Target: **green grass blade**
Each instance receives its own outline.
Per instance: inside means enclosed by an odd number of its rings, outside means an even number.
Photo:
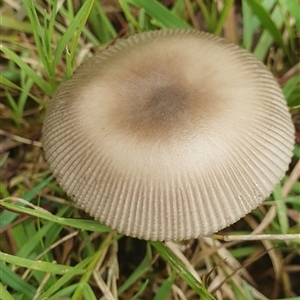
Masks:
[[[275,201],[277,213],[277,215],[280,227],[280,230],[282,234],[286,234],[288,233],[289,223],[288,217],[286,204],[282,201],[281,202],[282,198],[281,187],[282,186],[278,185],[274,188],[273,194]]]
[[[102,257],[103,253],[107,247],[123,236],[121,234],[117,234],[117,235],[113,232],[109,232],[106,236],[102,243],[97,250],[90,258],[92,258],[87,267],[86,270],[85,274],[81,277],[80,282],[80,283],[77,288],[73,294],[71,300],[80,299],[83,291],[83,284],[87,284],[90,279],[99,261],[100,257]]]
[[[255,46],[253,53],[256,58],[261,61],[264,61],[266,57],[270,52],[270,48],[273,43],[274,43],[274,39],[267,29],[263,30]],[[275,0],[271,0],[267,1],[266,0],[262,2],[262,3],[265,9],[270,15],[272,19],[278,28],[282,27],[283,22],[281,13],[277,6],[276,5],[272,11],[272,9],[275,4]],[[260,21],[259,20],[259,19],[255,17],[254,20]]]
[[[0,75],[0,84],[17,90],[22,90],[20,86],[19,88],[19,86],[15,84],[11,81],[5,77],[1,74]]]
[[[85,268],[92,259],[92,257],[87,257],[89,258],[86,258],[75,266],[54,283],[49,289],[39,296],[37,300],[42,300],[46,299],[51,296],[58,291],[60,291],[63,286],[70,280],[78,275],[83,274],[82,272],[86,272]],[[76,284],[76,289],[78,286],[78,284]]]
[[[111,231],[111,229],[103,225],[96,221],[91,220],[75,219],[64,218],[56,216],[46,212],[32,209],[9,203],[5,201],[0,201],[0,207],[16,212],[26,214],[33,216],[59,224],[66,226],[68,226],[79,229],[92,231],[95,232],[99,232],[103,233]]]
[[[231,8],[234,3],[234,0],[225,0],[224,2],[224,6],[221,12],[219,17],[215,28],[213,33],[216,35],[219,35],[221,32],[223,28],[225,22],[227,18]]]
[[[33,189],[32,189],[25,193],[22,197],[25,200],[30,202],[40,191],[43,188],[54,178],[51,176],[38,183]],[[1,229],[5,227],[15,220],[18,215],[12,212],[8,211],[2,211],[0,215],[0,227]],[[19,203],[12,206],[15,207],[18,205],[25,205],[21,203]],[[0,205],[1,207],[1,202]]]
[[[300,105],[300,94],[297,92],[298,96],[297,94],[298,104],[296,100],[295,102],[293,97],[292,97],[295,91],[297,91],[300,85],[300,74],[297,74],[293,76],[287,81],[282,89],[285,97],[289,106],[295,105]]]
[[[68,27],[60,40],[57,45],[57,47],[54,54],[54,59],[53,63],[55,67],[56,66],[61,57],[62,53],[67,49],[67,45],[69,41],[73,39],[75,34],[75,39],[73,40],[72,47],[74,47],[74,46],[78,40],[80,32],[82,32],[77,28],[81,28],[84,26],[86,18],[88,17],[88,13],[86,12],[91,9],[93,2],[93,0],[89,0],[84,3]],[[71,54],[73,58],[73,56],[75,54]],[[77,34],[76,32],[77,29]]]
[[[203,297],[203,299],[210,300],[215,300],[215,299],[207,290],[203,284],[204,283],[199,283],[199,282],[187,269],[180,260],[176,257],[174,253],[168,249],[165,245],[160,242],[151,242],[151,245],[155,248],[162,258],[166,260],[170,265],[185,282],[201,297]]]
[[[18,100],[18,104],[17,111],[16,111],[19,123],[21,123],[25,106],[29,95],[29,91],[30,91],[33,85],[33,82],[31,78],[29,77],[28,77],[25,82],[23,86],[22,84],[22,88],[23,88]]]
[[[16,245],[17,250],[18,249],[22,248],[24,244],[28,241],[28,237],[26,229],[27,222],[25,221],[23,222],[11,227],[11,232],[12,236],[16,237],[15,241]]]
[[[141,30],[137,21],[133,15],[132,14],[129,7],[128,3],[124,0],[119,0],[119,3],[123,11],[125,16],[129,23],[130,24],[131,24],[140,32]]]
[[[259,19],[263,27],[271,34],[273,38],[282,48],[286,53],[289,57],[289,53],[282,38],[282,35],[273,21],[270,17],[268,13],[259,1],[255,0],[246,0],[248,4],[257,18]]]
[[[93,6],[94,2],[94,0],[89,0],[84,3],[87,5],[82,11],[82,15],[81,12],[79,13],[75,16],[73,21],[78,24],[75,36],[74,37],[72,40],[72,43],[70,55],[70,60],[72,63],[72,69],[73,67],[73,63],[75,55],[76,48],[78,43],[78,41],[88,18],[90,14],[90,12]],[[67,74],[70,76],[73,74],[73,70],[72,73]]]
[[[3,28],[8,28],[14,30],[20,31],[26,33],[32,33],[32,28],[31,24],[23,21],[22,23],[14,18],[9,17],[4,14],[1,14],[1,26],[5,27]]]
[[[96,35],[98,39],[101,43],[107,43],[113,38],[117,37],[117,33],[111,22],[103,10],[103,9],[99,1],[95,1],[94,4],[94,9],[92,9],[89,17],[91,21],[91,25],[92,25]]]
[[[295,145],[293,153],[296,158],[300,159],[300,147],[296,145]]]
[[[32,69],[17,55],[12,51],[6,47],[2,45],[1,44],[0,49],[13,61],[25,72],[27,76],[31,78],[35,83],[37,85],[50,97],[53,93],[53,88],[43,79]]]
[[[255,31],[255,27],[254,22],[256,22],[257,23],[256,25],[258,26],[258,21],[253,18],[253,14],[251,9],[247,2],[248,1],[242,1],[242,6],[243,26],[243,46],[246,50],[251,51],[251,48],[253,44],[253,36]]]
[[[299,60],[298,58],[297,60],[297,43],[296,38],[298,31],[299,33],[300,28],[299,27],[297,31],[297,19],[294,19],[293,16],[290,16],[289,6],[287,4],[288,1],[281,0],[277,0],[276,2],[282,18],[282,23],[284,24],[283,28],[286,30],[285,35],[286,43],[288,44],[291,55],[295,62]],[[299,15],[298,19],[300,16],[300,5],[299,8]]]
[[[171,9],[171,12],[179,17],[183,15],[186,10],[186,5],[185,0],[176,0],[174,4]]]
[[[257,298],[254,298],[253,293],[251,291],[249,284],[245,281],[243,281],[242,284],[242,286],[244,290],[247,297],[246,300],[254,300]]]
[[[67,0],[66,3],[67,3],[66,7],[67,5],[67,9],[66,11],[68,14],[68,20],[73,20],[75,15],[74,10],[74,1],[72,0]]]
[[[49,76],[51,74],[50,69],[49,62],[45,54],[47,54],[45,37],[45,33],[37,14],[34,4],[32,0],[24,0],[23,3],[28,15],[30,22],[32,25],[32,29],[36,45],[40,60],[41,60]]]
[[[0,276],[0,280],[3,284],[7,285],[14,290],[18,292],[22,293],[27,296],[32,300],[36,292],[36,289],[20,277],[14,272],[5,264],[2,262],[0,262],[0,270],[1,268]],[[0,261],[3,261],[3,257],[4,253],[0,252]],[[15,261],[15,258],[11,260]],[[11,255],[8,256],[11,257]],[[10,261],[5,261],[8,262]]]
[[[246,0],[251,9],[255,16],[259,19],[261,24],[266,30],[270,32],[274,39],[279,45],[284,46],[284,42],[283,41],[282,36],[277,27],[274,23],[272,19],[270,18],[269,14],[260,2],[256,0]]]
[[[257,247],[253,246],[247,246],[243,247],[238,247],[240,248],[230,250],[231,255],[235,258],[243,258],[248,256],[255,252],[257,249]]]
[[[241,289],[239,285],[235,282],[234,281],[230,281],[230,285],[233,292],[234,290],[234,294],[236,297],[236,299],[243,300],[252,300],[251,298],[246,295],[246,291]]]
[[[0,197],[7,198],[5,197],[9,197],[9,193],[7,189],[1,181],[0,183]],[[0,158],[0,167],[2,167],[7,160],[9,156],[9,152],[4,152]]]
[[[168,297],[171,292],[173,283],[174,283],[174,279],[175,278],[171,277],[166,280],[165,280],[156,293],[155,297],[152,299],[155,300],[168,299]]]
[[[296,31],[300,32],[300,14],[299,1],[297,0],[287,0],[283,2],[287,7],[289,12],[293,17],[295,19],[295,23]]]
[[[207,27],[209,27],[210,17],[209,11],[207,5],[201,0],[197,0],[197,3],[200,9],[202,16],[204,19],[205,25],[206,23]]]
[[[20,267],[22,267],[30,269],[44,272],[54,274],[61,274],[61,275],[65,274],[70,271],[74,268],[69,266],[64,265],[60,265],[55,263],[42,261],[37,261],[24,258],[0,252],[0,261],[16,265]],[[81,275],[85,272],[82,268],[80,271]]]
[[[131,300],[142,299],[140,298],[139,298],[143,293],[145,290],[149,282],[148,278],[142,285],[138,291],[130,300]]]
[[[209,16],[208,23],[207,28],[208,26],[208,31],[211,33],[213,33],[215,28],[216,28],[217,20],[217,6],[215,2],[213,1],[212,1],[208,10],[209,12]]]
[[[251,49],[252,41],[254,32],[253,27],[251,24],[252,14],[252,12],[249,6],[246,1],[243,1],[242,3],[242,7],[243,25],[243,46],[246,50],[250,51]]]
[[[55,24],[55,19],[57,12],[58,0],[50,0],[52,1],[48,1],[51,7],[50,19],[48,24],[47,33],[48,37],[52,37],[53,35]]]
[[[68,296],[70,296],[74,291],[77,288],[78,284],[77,282],[76,284],[68,285],[67,287],[59,289],[59,291],[53,293],[53,291],[51,296],[49,296],[47,300],[51,300],[64,299],[65,296],[68,300],[69,299]]]
[[[146,253],[144,258],[137,268],[136,266],[134,271],[126,280],[118,290],[118,295],[120,295],[123,293],[138,280],[138,278],[142,276],[149,268],[151,264],[152,258],[151,248],[150,243],[147,243]]]
[[[95,300],[97,300],[97,298],[94,293],[90,285],[86,283],[86,284],[83,285],[83,295],[84,299]]]
[[[38,250],[41,252],[47,247],[49,246],[49,238],[50,240],[49,234],[53,233],[52,231],[58,224],[51,222],[46,222],[45,225],[40,228],[36,229],[36,227],[30,232],[32,233],[28,233],[28,226],[26,229],[26,233],[27,241],[25,242],[17,253],[18,256],[26,258],[35,258],[36,256],[35,252]],[[66,207],[62,209],[56,214],[58,218],[62,216],[62,215],[67,216],[71,214],[70,208]],[[48,238],[46,246],[41,243],[47,238]],[[52,241],[54,237],[55,239],[55,234],[52,238]],[[62,228],[62,226],[60,226],[60,231]]]
[[[0,283],[0,299],[7,300],[14,300],[14,299],[4,286]]]
[[[298,297],[286,298],[274,299],[277,300],[300,300],[300,299],[299,295]]]
[[[56,223],[53,223],[53,227],[52,225],[45,234],[43,239],[45,246],[43,247],[47,248],[50,247],[54,242],[55,244],[56,239],[59,238],[59,234],[60,234],[64,227],[64,226],[61,225]],[[67,207],[63,208],[61,208],[55,215],[59,216],[70,217],[74,212],[74,210]],[[42,229],[50,223],[48,222],[46,222]],[[41,222],[40,218],[39,221]]]
[[[0,76],[0,84],[1,84],[9,88],[11,88],[19,91],[24,92],[24,88],[17,85],[12,82],[9,79],[5,78],[1,73]],[[46,105],[45,102],[40,100],[40,99],[28,92],[28,96],[34,100],[35,102],[43,107],[47,106]]]
[[[144,9],[140,9],[138,15],[138,25],[142,32],[151,30],[150,27],[151,29],[150,17],[146,14]]]
[[[9,92],[5,90],[4,92],[5,92],[6,99],[12,111],[12,117],[17,124],[19,124],[20,120],[20,118],[18,116],[18,108],[17,104],[15,100]]]
[[[154,0],[146,0],[148,1],[140,0],[126,0],[127,3],[135,6],[141,8],[143,8],[148,15],[149,15],[154,19],[160,24],[162,28],[183,28],[188,29],[192,27],[187,23],[171,12],[168,9],[158,2]]]

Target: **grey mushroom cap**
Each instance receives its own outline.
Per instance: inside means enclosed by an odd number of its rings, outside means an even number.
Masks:
[[[162,30],[138,34],[119,41],[88,60],[77,69],[73,77],[61,85],[49,104],[43,126],[43,145],[46,159],[57,181],[78,206],[102,223],[126,235],[148,240],[183,240],[211,234],[235,222],[255,208],[269,195],[285,173],[291,158],[294,141],[294,129],[288,109],[280,88],[269,71],[248,52],[218,37],[193,30]]]

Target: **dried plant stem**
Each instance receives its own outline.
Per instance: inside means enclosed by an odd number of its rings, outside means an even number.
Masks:
[[[252,234],[246,235],[219,235],[215,234],[215,235],[210,236],[218,240],[227,241],[225,242],[232,241],[245,241],[264,240],[300,240],[300,234],[268,234],[250,235]]]

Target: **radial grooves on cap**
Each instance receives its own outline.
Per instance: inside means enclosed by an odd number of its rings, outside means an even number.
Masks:
[[[145,217],[145,213],[152,215],[151,214],[151,206],[149,206],[149,210],[146,212],[144,209],[145,205],[144,202],[145,192],[142,186],[143,185],[138,184],[137,187],[136,199],[141,199],[137,203],[134,214],[136,216],[136,220],[134,220],[133,225],[134,230],[136,230],[138,235],[138,236],[142,236],[141,227],[140,225],[143,219],[144,221]],[[145,229],[148,227],[146,223],[145,225]],[[148,231],[146,230],[145,230],[145,234],[150,234],[146,232]]]
[[[242,152],[246,157],[252,161],[253,167],[257,167],[260,169],[264,168],[263,169],[265,170],[265,174],[268,174],[267,177],[272,180],[273,185],[275,180],[271,178],[278,178],[278,171],[282,170],[283,165],[286,166],[286,163],[283,162],[284,158],[284,157],[280,157],[277,152],[273,151],[272,146],[274,145],[272,144],[271,143],[271,147],[266,148],[266,142],[270,143],[270,140],[267,139],[265,140],[260,139],[256,136],[251,143],[251,147],[249,144],[247,149]],[[273,152],[268,152],[268,155],[263,155],[262,152],[258,153],[257,148],[258,150],[258,145],[260,149],[264,148],[266,150],[271,148]],[[274,158],[275,155],[278,159],[278,163],[271,159],[271,153]],[[260,162],[258,163],[260,164],[255,166],[255,162]],[[276,143],[273,147],[277,150]],[[284,175],[284,171],[282,171],[282,176]],[[283,155],[284,153],[286,158],[287,156],[284,152]]]
[[[194,229],[194,225],[192,222],[191,210],[192,204],[190,200],[189,202],[190,197],[189,192],[190,188],[188,178],[186,173],[183,173],[181,178],[177,178],[177,183],[179,186],[181,199],[182,199],[180,202],[182,206],[180,210],[184,212],[185,220],[182,220],[180,229],[179,234],[179,238],[181,238],[185,235],[189,236],[193,233]],[[172,188],[176,190],[176,186],[172,186]]]
[[[128,203],[128,199],[132,198],[133,194],[132,180],[129,178],[129,183],[124,181],[121,175],[117,173],[117,170],[114,170],[114,172],[110,174],[109,180],[103,182],[104,186],[110,187],[105,190],[105,195],[113,195],[112,201],[108,201],[104,205],[104,209],[102,213],[102,217],[105,217],[109,222],[113,228],[117,228],[123,224],[124,222],[124,218],[128,218],[128,211],[129,207]],[[123,202],[122,207],[118,205],[118,199],[124,199],[124,204]],[[118,226],[116,223],[116,218],[120,218],[119,223],[121,224]],[[119,216],[120,213],[119,208],[123,209],[122,210],[122,216]],[[125,229],[126,231],[126,226]]]
[[[195,204],[194,202],[189,201],[189,199],[195,199],[200,195],[195,192],[198,191],[194,188],[198,185],[196,183],[197,181],[194,175],[194,174],[185,172],[183,175],[186,178],[182,179],[186,182],[187,187],[186,188],[188,194],[187,197],[188,208],[187,211],[188,220],[187,225],[188,223],[188,229],[186,233],[183,224],[185,224],[186,223],[181,224],[181,237],[179,238],[183,239],[184,235],[193,236],[195,233],[195,228],[201,228],[200,221],[198,218],[197,212],[198,208]]]
[[[147,202],[147,199],[154,199],[154,185],[152,181],[150,181],[148,187],[143,187],[146,197],[144,200],[144,204],[145,206],[143,212],[143,218],[140,220],[147,220],[147,219],[149,215],[153,216],[153,220],[156,213],[156,203],[153,201]],[[152,228],[151,224],[149,223],[145,225],[146,230],[143,230],[142,226],[140,226],[139,236],[143,236],[144,233],[148,240],[155,236],[154,230]]]
[[[115,207],[112,201],[118,201],[114,197],[117,191],[121,195],[125,187],[124,185],[123,178],[119,175],[115,166],[111,160],[104,161],[103,160],[103,164],[99,164],[99,171],[94,173],[100,177],[101,181],[100,182],[99,178],[95,179],[100,185],[96,195],[95,196],[97,200],[102,202],[96,203],[95,210],[98,205],[99,209],[99,215],[95,216],[101,220],[107,218],[111,223],[111,219],[110,215],[115,212],[110,207],[116,208]],[[99,195],[103,196],[100,199]],[[116,184],[117,188],[114,188]]]
[[[162,240],[181,240],[209,234],[235,222],[261,203],[271,192],[274,187],[284,175],[292,154],[293,142],[293,126],[279,86],[264,66],[248,53],[218,37],[206,33],[176,29],[144,33],[117,42],[89,60],[76,71],[72,79],[66,82],[57,92],[49,105],[43,129],[43,141],[46,158],[54,175],[62,187],[75,202],[97,220],[125,234],[143,239]],[[201,160],[207,157],[206,148],[196,141],[189,147],[183,148],[182,138],[178,137],[179,145],[175,150],[173,145],[168,148],[163,139],[158,139],[161,143],[161,148],[149,147],[149,157],[143,154],[145,150],[136,139],[127,140],[128,132],[114,136],[115,120],[113,126],[100,119],[83,118],[81,110],[85,111],[90,104],[97,109],[108,106],[110,99],[102,98],[102,90],[94,87],[97,93],[96,102],[86,102],[91,91],[85,92],[81,84],[87,84],[90,90],[91,78],[95,73],[97,85],[105,77],[105,84],[112,82],[111,91],[124,82],[113,82],[117,77],[107,78],[110,69],[124,60],[127,56],[134,55],[134,50],[152,49],[155,54],[156,39],[166,42],[170,39],[172,46],[183,47],[178,53],[183,54],[188,50],[182,42],[178,43],[173,40],[175,36],[180,39],[188,38],[217,46],[217,56],[215,51],[205,51],[205,61],[226,57],[224,75],[233,64],[239,67],[232,79],[247,78],[243,83],[247,93],[251,93],[251,99],[236,93],[235,98],[238,106],[233,119],[230,113],[221,120],[228,123],[228,132],[210,124],[211,129],[222,133],[216,137],[213,131],[211,140],[204,136],[203,143],[208,142],[212,153],[208,163]],[[175,155],[160,172],[154,161],[154,149],[159,149],[157,157]],[[98,128],[105,128],[108,138],[101,131],[98,142],[94,140],[94,133],[85,131],[94,122]],[[184,72],[185,63],[172,66],[173,70],[178,68],[178,74],[172,74],[171,79]],[[228,95],[224,99],[218,94],[220,98],[210,104],[228,101]],[[230,104],[229,108],[220,105],[225,112],[235,108]],[[130,156],[125,155],[130,148],[137,151]],[[216,105],[216,121],[221,116],[217,113],[220,106]],[[124,155],[129,162],[118,163]],[[124,73],[124,81],[127,77],[127,71],[119,70],[119,74]],[[239,107],[249,108],[249,116]],[[141,164],[140,159],[144,155],[147,160]],[[195,62],[200,60],[195,49]],[[238,82],[231,90],[239,90]],[[191,153],[193,147],[198,151],[197,155]],[[217,81],[216,90],[222,88]],[[215,80],[213,76],[208,80]],[[163,77],[167,74],[159,74]]]
[[[178,214],[178,219],[180,219],[180,215],[182,211],[181,205],[178,205],[177,201],[173,199],[176,199],[176,195],[174,193],[174,178],[170,178],[170,185],[165,186],[165,199],[172,199],[172,201],[168,203],[167,201],[167,203],[170,216],[173,216],[174,214]],[[177,220],[173,218],[173,220],[171,217],[170,223],[171,221],[170,227],[165,230],[169,230],[168,231],[166,235],[170,238],[172,236],[171,232],[171,228],[174,228],[174,231],[178,232],[178,237],[182,236],[182,229],[183,225],[181,222],[177,222]]]
[[[116,201],[115,205],[119,207],[120,215],[119,217],[117,215],[113,216],[115,217],[113,225],[116,228],[125,228],[125,232],[138,232],[139,229],[138,226],[133,223],[128,222],[129,219],[130,221],[130,216],[135,216],[139,221],[141,217],[140,212],[138,209],[139,204],[138,202],[131,206],[132,202],[131,204],[132,199],[139,199],[138,196],[140,187],[139,180],[134,180],[137,178],[129,178],[129,182],[127,187],[125,183],[123,188],[122,191],[121,198],[125,198],[126,200],[124,202],[124,207],[119,206]],[[118,224],[118,218],[122,221]]]

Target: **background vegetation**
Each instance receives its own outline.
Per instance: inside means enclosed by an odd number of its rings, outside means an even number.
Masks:
[[[300,299],[300,239],[295,238],[300,228],[300,184],[299,180],[300,134],[300,85],[299,61],[300,23],[299,2],[295,0],[223,0],[64,0],[1,0],[1,102],[0,106],[1,120],[1,205],[0,220],[1,227],[0,264],[0,298],[5,300],[60,299],[200,299],[266,299]],[[195,28],[219,35],[245,48],[266,64],[281,85],[292,114],[296,129],[296,143],[294,157],[287,175],[277,187],[264,204],[240,221],[212,237],[206,237],[179,243],[145,242],[116,234],[76,209],[53,179],[44,160],[40,141],[42,121],[47,103],[60,83],[70,77],[79,64],[117,39],[139,32],[167,27],[172,28]]]

